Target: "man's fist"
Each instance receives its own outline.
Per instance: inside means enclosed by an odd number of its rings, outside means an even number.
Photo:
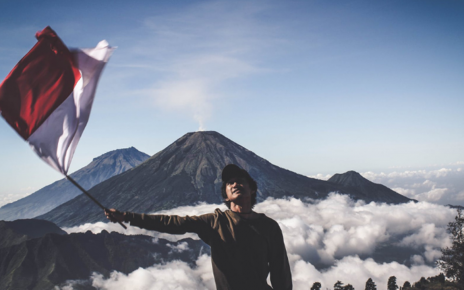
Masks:
[[[119,222],[124,222],[125,217],[124,213],[112,208],[113,209],[105,209],[104,211],[106,216],[110,221],[114,223]]]

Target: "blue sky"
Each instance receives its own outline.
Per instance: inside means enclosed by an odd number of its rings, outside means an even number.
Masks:
[[[3,1],[0,5],[0,79],[4,78],[19,60],[35,43],[34,33],[49,24],[69,47],[93,47],[102,39],[117,47],[101,78],[89,123],[74,156],[71,172],[88,164],[93,158],[111,150],[133,146],[152,156],[186,133],[203,129],[217,131],[278,166],[306,175],[343,173],[348,170],[365,171],[387,171],[393,168],[423,168],[453,164],[464,161],[464,16],[464,2],[415,0],[401,1],[309,1],[116,1]],[[3,120],[0,124],[0,196],[22,197],[62,177],[40,160]]]

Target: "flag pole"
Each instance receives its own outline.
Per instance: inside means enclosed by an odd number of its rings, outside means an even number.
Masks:
[[[85,194],[94,202],[101,208],[106,211],[108,211],[102,204],[91,195],[83,188],[74,180],[69,176],[67,175],[65,175],[66,179],[67,179],[83,192]],[[127,229],[127,227],[119,221],[117,222],[125,229]]]

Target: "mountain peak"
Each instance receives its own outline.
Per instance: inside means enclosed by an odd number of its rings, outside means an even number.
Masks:
[[[201,143],[209,141],[220,142],[227,142],[227,141],[231,142],[232,141],[221,134],[215,131],[197,131],[195,132],[190,132],[186,134],[177,140],[175,143],[180,142],[182,142],[184,139],[191,143],[201,144]]]
[[[346,186],[357,186],[367,183],[365,182],[370,182],[357,172],[353,170],[351,170],[341,174],[334,174],[328,181]]]
[[[26,197],[4,206],[0,208],[0,219],[9,220],[31,218],[45,213],[80,194],[80,191],[66,179],[62,179],[39,190]],[[71,177],[79,183],[83,188],[87,190],[99,183],[112,177],[135,167],[150,157],[148,155],[139,151],[133,147],[123,149],[113,150],[93,159],[88,165],[71,174]]]
[[[216,131],[210,130],[206,130],[208,131],[196,131],[187,133],[187,134],[191,134],[206,135],[215,135],[224,136],[222,135]]]
[[[351,171],[348,171],[344,174],[358,176],[362,177],[361,174],[353,170],[349,170]]]
[[[412,200],[388,188],[383,185],[374,183],[363,177],[362,175],[355,171],[351,170],[346,172],[342,174],[335,174],[327,181],[337,184],[350,188],[355,188],[364,195],[364,200],[370,200],[387,202],[392,203],[399,203],[411,201]]]
[[[142,152],[141,152],[134,147],[130,146],[132,147],[126,148],[113,150],[105,153],[97,157],[93,158],[92,162],[93,161],[96,161],[108,158],[110,158],[117,155],[127,156],[131,156],[138,155],[143,156],[148,158],[149,156],[146,154]]]

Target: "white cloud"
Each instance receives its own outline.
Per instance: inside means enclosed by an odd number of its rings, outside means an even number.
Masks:
[[[457,201],[464,201],[464,190],[460,191],[457,195],[456,193],[456,197],[455,197]]]
[[[356,255],[371,254],[382,243],[399,241],[401,236],[405,241],[403,245],[422,250],[425,256],[424,245],[431,245],[435,250],[448,243],[448,238],[444,229],[449,221],[453,219],[455,211],[446,207],[425,202],[394,205],[378,204],[374,203],[366,204],[361,202],[355,203],[344,195],[331,195],[328,199],[312,204],[304,203],[297,199],[283,200],[274,200],[270,199],[256,206],[256,210],[265,213],[279,222],[283,231],[288,251],[299,255],[308,262],[320,262],[327,265],[332,265],[336,260],[349,255]]]
[[[180,261],[174,261],[161,265],[156,265],[146,269],[140,268],[127,275],[117,272],[112,272],[110,277],[106,279],[100,274],[94,273],[91,278],[92,282],[92,286],[102,290],[109,289],[135,289],[139,290],[178,289],[190,289],[194,290],[199,289],[215,289],[210,257],[206,255],[202,255],[198,259],[194,268],[190,268],[188,264]]]
[[[218,208],[223,211],[224,211],[228,208],[223,204],[208,204],[204,202],[201,202],[196,205],[192,206],[183,206],[167,210],[156,212],[156,214],[178,215],[183,216],[187,215],[191,216],[195,215],[199,215],[212,212],[216,209]]]
[[[431,265],[441,255],[440,248],[450,244],[446,228],[447,224],[454,219],[456,212],[448,207],[426,202],[411,203],[395,205],[355,202],[342,195],[331,194],[328,199],[317,201],[313,204],[294,199],[269,199],[256,205],[256,211],[264,213],[278,222],[283,233],[292,270],[295,289],[306,289],[318,280],[325,287],[332,288],[337,279],[362,290],[367,279],[372,278],[380,289],[386,285],[388,277],[395,275],[399,284],[405,281],[415,282],[421,278],[436,275],[440,272]],[[94,284],[102,289],[123,289],[125,285],[137,285],[136,289],[159,289],[159,287],[173,287],[168,289],[214,289],[209,256],[200,256],[196,267],[191,268],[185,263],[177,261],[144,269],[139,269],[127,275],[114,272],[108,280],[97,274],[93,275],[92,280]],[[412,263],[410,267],[394,262],[386,263],[367,258],[385,245],[393,245],[397,247],[414,250],[404,258]],[[182,215],[196,215],[213,212],[218,206],[224,210],[224,205],[208,204],[203,203],[196,206],[186,206],[158,213]],[[97,223],[65,230],[69,232],[90,230],[97,232],[104,228],[124,232],[118,224]],[[130,226],[127,233],[134,234],[147,233],[156,238],[163,237],[175,241],[181,237],[140,230]],[[183,244],[176,250],[182,250]],[[172,276],[178,277],[171,281]]]
[[[382,181],[386,178],[410,178],[415,177],[428,179],[426,178],[433,178],[444,177],[453,172],[454,171],[458,171],[456,168],[455,170],[448,168],[439,168],[441,169],[427,170],[417,170],[405,171],[401,172],[395,171],[387,174],[382,172],[380,173],[376,173],[369,171],[361,174],[365,177],[369,179],[374,182],[378,181]]]
[[[22,188],[18,190],[14,190],[17,192],[13,193],[3,193],[5,194],[0,193],[0,207],[1,207],[7,204],[12,203],[16,201],[26,197],[36,190],[34,187],[28,187],[26,188]]]
[[[212,100],[214,97],[208,88],[208,80],[198,79],[188,79],[184,80],[172,80],[158,83],[151,93],[155,96],[155,103],[157,107],[162,108],[166,110],[192,114],[193,119],[199,123],[199,131],[205,130],[205,121],[211,116],[212,108]]]
[[[423,225],[422,225],[418,231],[414,233],[403,238],[400,243],[401,245],[418,247],[419,246],[427,246],[437,248],[446,247],[451,245],[448,235],[444,227],[438,227],[434,224],[428,223]]]
[[[182,242],[176,245],[166,244],[166,246],[172,249],[171,252],[174,252],[179,253],[188,250],[188,243],[186,242]]]
[[[328,180],[331,176],[332,178],[333,174],[323,174],[317,173],[319,174],[309,176],[307,177],[314,178],[322,180]]]

